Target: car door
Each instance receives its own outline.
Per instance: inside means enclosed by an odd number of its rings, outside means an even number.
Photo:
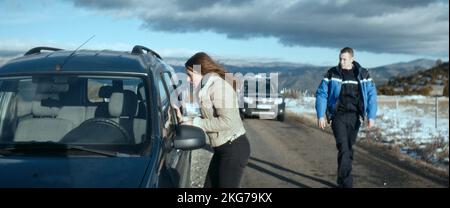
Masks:
[[[185,183],[188,178],[186,178],[187,168],[190,168],[190,160],[189,155],[187,151],[178,150],[171,147],[172,142],[176,134],[176,127],[178,123],[175,110],[171,104],[171,94],[175,93],[174,85],[173,85],[170,72],[164,72],[160,74],[159,88],[160,88],[162,119],[163,127],[162,131],[163,135],[162,136],[165,144],[164,167],[163,167],[169,175],[173,186],[179,186]]]

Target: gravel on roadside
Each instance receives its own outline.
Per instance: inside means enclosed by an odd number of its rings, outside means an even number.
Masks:
[[[204,148],[195,150],[192,151],[192,156],[191,177],[191,188],[203,188],[204,183],[209,164],[212,157],[213,151],[211,147],[207,144]]]

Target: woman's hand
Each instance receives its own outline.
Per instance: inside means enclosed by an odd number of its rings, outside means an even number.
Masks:
[[[182,112],[181,112],[180,108],[174,105],[171,106],[174,108],[174,109],[176,113],[177,118],[179,123],[183,125],[193,125],[193,120],[189,117],[183,116]]]
[[[182,113],[179,107],[178,107],[174,105],[172,105],[172,108],[175,110],[178,121],[181,123],[183,122],[183,118]]]

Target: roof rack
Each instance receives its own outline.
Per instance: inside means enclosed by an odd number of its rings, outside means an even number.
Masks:
[[[152,50],[146,47],[139,45],[135,45],[133,48],[131,53],[134,54],[144,54],[144,50],[145,51],[148,53],[150,53],[154,55],[160,59],[162,60],[161,56]]]
[[[62,50],[62,49],[50,47],[36,47],[34,48],[33,48],[26,52],[24,55],[29,55],[34,54],[41,53],[42,50],[53,51],[57,51]]]

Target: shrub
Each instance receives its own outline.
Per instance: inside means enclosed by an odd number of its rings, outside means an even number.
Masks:
[[[421,95],[427,96],[430,95],[431,91],[433,90],[431,86],[426,86],[428,87],[424,87],[417,90],[417,93]]]
[[[282,94],[286,97],[284,98],[289,98],[298,99],[300,96],[300,92],[298,90],[288,89]]]

